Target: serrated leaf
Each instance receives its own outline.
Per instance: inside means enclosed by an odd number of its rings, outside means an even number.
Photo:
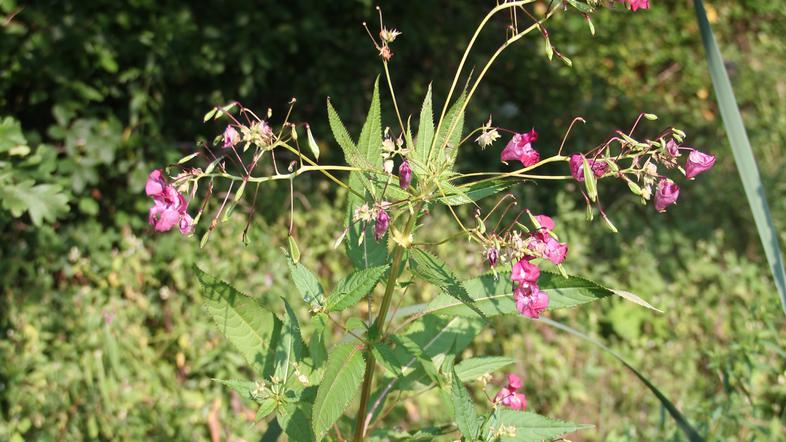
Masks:
[[[453,372],[452,380],[451,395],[455,420],[460,432],[468,441],[472,441],[476,440],[479,430],[477,411],[470,397],[468,392],[455,372]]]
[[[446,264],[433,255],[420,249],[412,249],[409,254],[411,271],[422,279],[443,289],[442,291],[482,317],[485,317],[484,313],[474,305],[474,300],[468,295],[466,290],[457,277],[447,268]]]
[[[285,309],[285,314],[282,323],[281,333],[276,348],[275,369],[274,373],[282,382],[286,382],[293,370],[293,364],[302,362],[303,354],[303,342],[297,317],[288,302],[283,298]]]
[[[358,149],[331,103],[330,99],[327,100],[328,119],[331,130],[336,141],[343,150],[346,162],[352,165],[357,165],[360,157]]]
[[[324,293],[323,289],[316,276],[306,267],[303,264],[295,262],[292,256],[288,254],[287,259],[291,277],[301,295],[306,302],[310,304],[314,302],[318,297]]]
[[[317,439],[321,439],[327,431],[343,413],[359,389],[362,380],[365,364],[362,354],[362,348],[356,343],[338,344],[331,349],[323,378],[319,386],[312,411],[312,427]]]
[[[274,398],[266,398],[260,402],[256,415],[256,420],[259,421],[266,417],[275,411],[277,403]]]
[[[476,357],[464,360],[455,365],[454,369],[459,378],[463,382],[468,382],[479,378],[487,374],[492,373],[502,368],[515,363],[514,359],[508,357],[498,356],[484,356],[480,357]]]
[[[496,414],[497,422],[495,426],[495,430],[502,426],[511,427],[515,429],[515,436],[511,436],[503,434],[500,438],[500,442],[540,442],[544,440],[553,440],[565,434],[583,429],[592,428],[592,425],[578,424],[556,420],[530,412],[523,412],[504,408],[499,410]]]
[[[327,303],[327,309],[330,311],[340,311],[357,303],[363,297],[373,290],[380,278],[389,267],[384,265],[355,271],[338,282],[335,289],[328,298]]]
[[[474,203],[482,199],[496,194],[510,187],[512,183],[508,181],[498,180],[483,183],[479,183],[465,188],[461,188],[453,185],[445,181],[440,182],[440,188],[445,194],[438,199],[440,203],[451,206],[457,206],[467,204]]]
[[[287,435],[292,442],[311,442],[318,440],[313,433],[311,422],[312,418],[312,408],[310,398],[303,398],[302,401],[283,403],[285,404],[277,409],[277,420],[279,425]]]
[[[431,85],[429,85],[426,96],[425,96],[420,113],[418,130],[415,140],[415,148],[411,155],[411,165],[416,175],[424,175],[429,165],[429,150],[434,139],[434,126],[432,104],[432,92]]]
[[[315,369],[321,368],[327,359],[326,337],[328,317],[325,313],[319,313],[313,317],[311,321],[314,329],[309,340],[309,354],[312,359],[313,365]]]
[[[264,377],[268,374],[273,362],[268,355],[275,346],[281,327],[281,321],[272,313],[260,306],[257,301],[243,294],[225,282],[207,274],[197,267],[194,267],[196,274],[203,288],[203,307],[218,326],[222,334],[232,343],[258,375]]]
[[[374,83],[374,89],[369,110],[358,140],[357,147],[360,154],[371,168],[381,168],[382,164],[381,148],[382,144],[381,110],[379,94],[379,76]]]
[[[386,344],[380,342],[373,344],[372,350],[376,360],[388,371],[393,375],[397,377],[403,376],[401,368],[401,364],[397,357],[395,352]]]
[[[542,271],[538,283],[539,287],[549,295],[549,310],[571,307],[604,298],[613,295],[612,291],[585,279],[573,276],[565,278],[558,274]],[[469,297],[473,300],[475,308],[479,309],[488,317],[497,315],[518,314],[512,295],[513,287],[509,272],[498,272],[498,279],[491,274],[487,274],[464,282],[463,286]],[[427,304],[421,313],[431,313],[439,315],[473,317],[477,316],[475,311],[466,307],[463,302],[459,302],[451,297],[444,294],[440,294]]]

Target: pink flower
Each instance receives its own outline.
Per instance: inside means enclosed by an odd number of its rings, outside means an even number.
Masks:
[[[533,129],[530,131],[522,134],[520,133],[515,134],[503,150],[500,157],[502,162],[515,161],[520,161],[524,167],[528,167],[537,163],[540,159],[539,153],[530,145],[537,140],[538,136],[536,131]]]
[[[516,374],[508,374],[508,385],[500,389],[494,399],[494,403],[500,403],[515,410],[525,410],[527,403],[525,395],[516,391],[523,386],[521,379]]]
[[[673,157],[679,157],[680,155],[679,149],[679,145],[672,139],[667,142],[666,147],[667,152]]]
[[[665,211],[666,207],[676,202],[679,195],[679,187],[670,179],[663,178],[658,182],[655,197],[655,207],[657,211],[661,212]]]
[[[619,0],[624,3],[629,7],[631,11],[637,11],[639,8],[644,9],[650,9],[649,0]]]
[[[488,249],[487,254],[487,259],[489,263],[490,266],[492,267],[496,266],[498,259],[499,253],[496,247],[492,247]]]
[[[378,242],[382,238],[388,229],[389,225],[389,216],[385,209],[380,209],[375,222],[375,228],[374,230],[375,234],[375,238]]]
[[[533,284],[520,284],[514,291],[514,300],[518,311],[524,316],[535,319],[539,318],[541,313],[549,306],[549,298],[547,294],[539,289],[537,285]]]
[[[577,181],[582,182],[584,181],[584,175],[583,164],[584,156],[580,154],[575,154],[570,157],[569,166],[571,174]],[[602,160],[589,160],[588,162],[595,176],[599,178],[605,174],[608,168],[608,164]]]
[[[154,202],[153,206],[149,210],[149,222],[157,232],[165,232],[171,230],[174,226],[178,225],[182,234],[190,234],[193,230],[193,221],[190,216],[186,213],[187,205],[183,196],[172,186],[166,182],[162,175],[161,170],[157,169],[150,173],[145,188],[146,194],[152,197]]]
[[[545,229],[546,231],[550,231],[554,229],[555,225],[555,224],[552,218],[546,215],[535,215],[534,217],[536,221],[540,224],[541,228]]]
[[[240,140],[240,136],[237,130],[231,125],[228,125],[223,133],[223,148],[231,148]]]
[[[565,259],[567,253],[568,247],[566,243],[561,243],[547,232],[537,232],[532,235],[529,243],[528,248],[537,254],[544,257],[556,265],[561,264]]]
[[[692,179],[697,175],[706,171],[713,167],[716,161],[716,157],[713,155],[706,154],[697,150],[692,150],[689,154],[685,169],[685,174],[688,179]]]
[[[511,280],[521,284],[530,283],[535,283],[540,275],[540,271],[538,267],[530,262],[526,259],[522,259],[512,266]]]
[[[402,189],[407,189],[411,183],[412,177],[412,171],[406,159],[399,167],[399,184]]]

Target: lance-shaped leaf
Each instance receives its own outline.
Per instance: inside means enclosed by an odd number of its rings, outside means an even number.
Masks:
[[[432,150],[430,161],[440,163],[444,162],[446,165],[445,169],[450,170],[454,165],[462,135],[464,123],[464,113],[459,111],[464,105],[466,98],[466,92],[464,92],[449,109],[445,116],[445,119],[440,128],[433,152]]]
[[[293,364],[301,362],[303,357],[303,350],[304,346],[297,317],[288,302],[282,298],[285,306],[286,313],[282,322],[281,334],[276,349],[275,374],[282,381],[286,382],[293,371]]]
[[[654,394],[675,421],[679,427],[691,442],[703,442],[704,440],[679,410],[653,383],[619,354],[608,347],[598,340],[593,338],[586,334],[567,325],[545,318],[539,318],[540,322],[555,328],[565,331],[586,341],[600,348],[618,360],[646,385],[649,390]]]
[[[477,440],[477,436],[480,429],[478,419],[478,415],[474,405],[468,392],[455,372],[453,372],[452,380],[451,395],[455,420],[460,432],[465,439],[469,441]]]
[[[318,389],[312,412],[312,428],[319,441],[327,431],[343,413],[359,389],[362,380],[365,364],[362,354],[362,347],[356,343],[338,344],[331,349],[323,377]]]
[[[482,317],[486,317],[484,313],[474,305],[474,300],[468,295],[466,290],[457,277],[447,268],[446,264],[433,255],[420,249],[412,249],[410,252],[410,268],[413,273],[428,282],[442,288],[444,293],[448,295]]]
[[[273,365],[272,355],[281,329],[281,321],[272,313],[260,306],[257,301],[243,294],[228,284],[203,272],[195,266],[195,271],[203,289],[203,307],[214,320],[222,334],[233,344],[259,376],[265,377],[271,372]]]
[[[339,281],[336,287],[327,300],[327,309],[330,311],[340,311],[355,304],[363,297],[370,293],[376,285],[380,278],[389,267],[384,265],[355,271],[343,279]]]
[[[549,310],[572,307],[614,295],[612,291],[583,278],[572,276],[566,278],[554,273],[542,271],[538,283],[539,287],[549,295]],[[481,310],[486,316],[518,314],[512,295],[513,287],[509,272],[499,272],[499,277],[495,279],[494,275],[486,274],[463,283],[466,292],[473,301],[474,308]],[[467,307],[464,303],[444,294],[440,294],[427,304],[421,313],[431,313],[439,315],[456,316],[476,316],[475,310]]]
[[[772,219],[766,198],[765,190],[760,177],[758,169],[726,69],[722,56],[716,42],[701,0],[695,0],[694,5],[716,95],[719,107],[746,196],[750,205],[759,236],[779,293],[783,311],[786,312],[786,273],[780,247],[778,234]]]
[[[484,375],[492,373],[514,363],[514,359],[508,357],[496,356],[483,356],[466,359],[455,365],[454,369],[459,378],[463,382],[468,382],[479,378]]]
[[[421,110],[417,135],[415,141],[415,149],[412,153],[411,164],[416,175],[423,175],[428,168],[429,162],[429,150],[434,139],[434,126],[432,106],[432,98],[431,85],[429,85]]]
[[[346,162],[355,165],[360,161],[360,154],[357,147],[345,127],[338,114],[335,110],[329,98],[327,104],[328,116],[328,120],[334,137],[344,153]]]
[[[361,156],[365,161],[368,167],[381,169],[382,163],[381,149],[382,145],[381,110],[379,94],[379,77],[376,78],[371,104],[357,144],[358,150]]]
[[[323,289],[316,276],[306,267],[302,264],[294,261],[290,254],[287,259],[291,277],[301,295],[306,302],[310,304],[314,302],[319,296],[323,294]]]
[[[530,412],[524,412],[503,408],[499,408],[491,418],[494,423],[491,432],[495,432],[502,426],[508,427],[513,429],[514,435],[502,434],[499,440],[502,442],[540,442],[546,440],[553,440],[568,433],[583,429],[592,428],[592,425],[578,424],[556,420]]]

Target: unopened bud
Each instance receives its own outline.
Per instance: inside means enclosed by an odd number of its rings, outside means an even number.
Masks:
[[[375,222],[375,227],[374,231],[375,235],[375,239],[378,241],[384,236],[388,229],[390,219],[388,214],[385,209],[380,209]]]
[[[410,185],[412,178],[412,171],[406,159],[399,167],[399,184],[402,189],[407,189]]]
[[[493,247],[488,249],[487,253],[487,257],[489,264],[491,267],[495,267],[498,261],[498,257],[499,257],[497,248]]]

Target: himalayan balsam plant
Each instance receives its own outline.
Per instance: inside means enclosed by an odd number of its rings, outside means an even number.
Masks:
[[[214,213],[201,236],[203,245],[239,203],[252,213],[262,183],[285,180],[291,192],[297,176],[317,172],[347,192],[345,224],[336,230],[335,249],[343,245],[353,268],[329,291],[300,260],[301,255],[290,224],[288,249],[283,252],[301,299],[265,306],[197,268],[196,273],[204,289],[204,308],[253,369],[254,379],[219,381],[258,404],[258,420],[267,419],[272,437],[285,432],[290,440],[418,440],[440,438],[451,440],[550,440],[589,426],[550,419],[527,409],[526,375],[504,371],[515,361],[505,356],[481,356],[457,360],[479,331],[500,314],[536,320],[548,310],[572,307],[610,296],[632,297],[628,292],[610,290],[588,280],[566,274],[562,263],[569,258],[569,245],[559,239],[559,226],[549,215],[532,213],[507,190],[541,180],[576,181],[590,221],[596,213],[612,232],[616,229],[603,209],[598,191],[600,182],[618,180],[659,213],[679,200],[678,174],[690,180],[712,167],[716,158],[685,145],[685,132],[669,127],[646,139],[637,134],[657,116],[643,112],[627,130],[618,130],[588,150],[568,153],[565,144],[573,124],[585,121],[576,116],[559,146],[541,146],[537,131],[524,121],[519,128],[496,127],[491,119],[473,130],[465,130],[464,112],[491,66],[506,48],[529,34],[544,37],[548,56],[571,62],[551,45],[545,23],[559,12],[582,13],[592,29],[591,14],[601,7],[649,9],[649,1],[564,0],[536,4],[536,0],[524,0],[499,3],[484,17],[468,44],[436,120],[429,87],[413,133],[413,120],[400,113],[389,71],[394,45],[402,34],[381,22],[377,36],[366,27],[380,58],[395,120],[389,128],[382,123],[379,78],[375,84],[367,117],[357,138],[353,138],[328,100],[327,119],[348,165],[320,165],[320,148],[309,125],[292,121],[293,99],[282,121],[275,125],[270,109],[261,116],[237,102],[210,110],[204,120],[224,121],[227,125],[214,141],[166,169],[151,172],[145,190],[153,201],[148,220],[157,233],[172,230],[191,236],[202,218]],[[417,242],[425,221],[442,209],[456,222],[456,231],[437,243],[455,242],[455,247],[474,247],[489,266],[477,277],[462,281],[429,247],[436,243]],[[391,426],[385,418],[408,398],[429,392],[439,396],[453,420],[405,430]],[[464,65],[480,33],[499,17],[509,21],[502,44],[474,75]],[[499,156],[504,171],[455,171],[457,154],[476,145]],[[436,286],[440,293],[425,304],[408,305],[408,287]],[[310,336],[303,336],[295,311],[308,309]],[[543,173],[543,165],[562,172],[561,176]],[[203,169],[189,164],[203,159]]]

